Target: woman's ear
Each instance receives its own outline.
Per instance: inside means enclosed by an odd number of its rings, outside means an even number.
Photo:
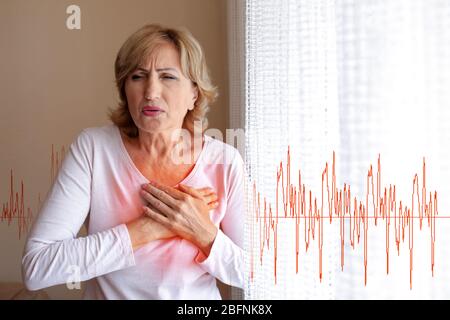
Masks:
[[[198,87],[195,85],[193,89],[194,90],[194,94],[193,99],[194,103],[197,101],[198,97]]]
[[[198,98],[198,89],[196,85],[193,86],[193,90],[192,105],[187,109],[192,110],[193,110],[195,106],[195,104]]]

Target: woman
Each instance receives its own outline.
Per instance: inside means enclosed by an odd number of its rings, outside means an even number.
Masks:
[[[202,50],[196,40],[186,31],[164,28],[158,25],[147,25],[136,32],[124,43],[117,56],[115,64],[115,75],[120,97],[120,106],[111,113],[112,126],[84,129],[71,146],[53,186],[28,237],[23,258],[23,275],[26,286],[32,290],[64,283],[73,278],[73,269],[79,273],[79,279],[86,282],[85,299],[220,299],[216,278],[232,286],[243,287],[243,224],[244,210],[243,187],[243,161],[236,149],[203,134],[207,122],[205,116],[208,106],[216,96],[216,90],[210,82]],[[85,221],[88,229],[88,237],[76,238],[77,234]]]

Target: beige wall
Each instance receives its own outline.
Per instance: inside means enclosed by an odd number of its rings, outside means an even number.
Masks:
[[[204,47],[213,80],[219,88],[221,96],[210,112],[210,127],[218,128],[223,131],[227,125],[228,87],[226,31],[226,0],[38,0],[0,0],[0,7],[0,126],[1,130],[0,141],[1,156],[0,165],[0,202],[5,205],[10,199],[10,170],[13,170],[15,192],[19,189],[21,179],[24,184],[24,205],[36,213],[38,205],[38,195],[45,196],[50,184],[50,157],[52,143],[57,149],[68,145],[82,128],[107,124],[107,109],[116,105],[117,97],[114,86],[113,69],[114,58],[123,41],[134,31],[145,23],[156,22],[172,26],[186,26]],[[19,241],[16,220],[9,226],[4,220],[0,225],[0,252],[1,256],[0,281],[20,281],[20,259],[24,243],[23,237]],[[81,30],[67,30],[66,25],[66,9],[71,3],[81,7]],[[49,289],[52,297],[65,297],[78,296],[77,292],[68,293],[64,288]]]

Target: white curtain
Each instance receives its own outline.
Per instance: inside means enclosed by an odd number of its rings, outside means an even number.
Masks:
[[[227,10],[228,60],[229,86],[229,109],[228,126],[227,130],[231,128],[232,135],[226,134],[226,141],[238,149],[242,157],[245,157],[244,149],[245,147],[245,134],[244,130],[245,124],[245,49],[245,0],[226,0]],[[244,294],[242,290],[237,288],[231,287],[230,293],[227,298],[235,300],[239,300],[244,298]]]
[[[450,1],[442,0],[334,0],[246,0],[246,51],[245,120],[246,140],[245,153],[248,177],[248,222],[246,228],[246,242],[250,255],[248,260],[246,298],[278,299],[412,298],[450,298],[450,249],[447,245],[450,237],[450,209],[450,147]],[[368,224],[361,222],[360,240],[352,249],[350,230],[355,220],[334,218],[330,224],[326,185],[326,163],[330,190],[334,171],[338,190],[351,186],[351,212],[376,194],[366,184],[380,184],[380,198],[396,185],[397,212],[392,209],[388,233],[385,219],[374,220],[378,210],[371,205],[367,206]],[[291,197],[285,189],[285,199],[301,199],[296,192],[305,192],[305,213],[310,209],[324,217],[309,222],[283,206],[281,175],[287,187],[287,147],[290,151],[290,173]],[[437,191],[439,215],[429,227],[427,219],[419,220],[418,201],[422,201],[425,162],[427,199]],[[404,240],[400,237],[398,254],[394,223],[400,222],[399,205],[401,199],[403,208],[415,206],[412,224],[405,226]],[[312,226],[315,231],[315,240],[304,238],[310,235]],[[255,195],[254,190],[260,194],[259,212]],[[373,180],[368,174],[372,164]],[[277,211],[277,189],[278,193],[278,218],[274,217]],[[333,171],[333,152],[335,152],[335,167]],[[269,219],[269,204],[273,215]],[[413,198],[414,191],[421,196]],[[431,271],[434,260],[434,277]]]

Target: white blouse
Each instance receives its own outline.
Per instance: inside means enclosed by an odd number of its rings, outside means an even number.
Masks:
[[[25,284],[31,291],[72,281],[77,273],[81,281],[86,281],[85,299],[221,299],[220,294],[216,285],[216,278],[227,284],[242,288],[244,284],[244,269],[243,230],[245,209],[244,196],[244,172],[243,161],[237,150],[231,146],[207,136],[202,150],[192,172],[180,183],[197,188],[211,187],[219,196],[219,207],[210,212],[211,219],[219,229],[209,256],[205,258],[193,244],[180,238],[154,241],[133,251],[126,223],[141,215],[144,202],[139,193],[141,185],[149,182],[136,167],[124,146],[118,127],[114,125],[85,129],[72,144],[53,185],[28,236],[22,262],[22,271]],[[76,237],[83,223],[87,223],[88,237]]]

